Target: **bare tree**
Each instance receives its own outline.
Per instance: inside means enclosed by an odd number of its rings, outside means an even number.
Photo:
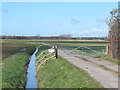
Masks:
[[[119,9],[114,9],[110,12],[111,16],[111,17],[107,22],[107,23],[109,27],[109,36],[110,40],[109,51],[109,55],[115,58],[120,59],[120,17],[119,12],[120,14],[120,9],[118,8]]]
[[[113,9],[110,13],[111,14],[111,18],[109,19],[108,19],[107,23],[109,27],[109,37],[118,37],[119,28],[118,30],[119,26],[118,26],[120,23],[118,15],[118,9]]]

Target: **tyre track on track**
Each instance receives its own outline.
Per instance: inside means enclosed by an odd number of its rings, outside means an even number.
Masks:
[[[86,71],[86,73],[87,71],[89,75],[95,79],[100,82],[101,85],[105,88],[118,88],[118,65],[102,59],[96,58],[91,57],[83,55],[79,53],[73,52],[75,51],[64,49],[64,50],[62,49],[57,50],[59,51],[59,56],[64,58],[72,64]],[[106,70],[100,67],[100,65],[102,65],[107,68],[111,70]]]

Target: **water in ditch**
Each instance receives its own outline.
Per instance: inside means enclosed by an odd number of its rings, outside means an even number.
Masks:
[[[29,88],[37,88],[37,84],[36,73],[36,65],[35,61],[36,57],[35,55],[38,51],[38,49],[36,49],[36,50],[33,54],[30,59],[30,61],[27,72],[27,78],[26,89]]]

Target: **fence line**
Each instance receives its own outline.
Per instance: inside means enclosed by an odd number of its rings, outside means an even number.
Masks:
[[[48,53],[48,54],[43,56],[43,58],[38,60],[36,67],[37,66],[37,73],[42,65],[43,66],[44,63],[47,62],[48,60],[52,58],[55,57],[55,53],[54,52],[53,53]],[[47,50],[44,51],[36,58],[36,61],[42,55],[47,52]],[[52,57],[46,58],[48,56],[54,53],[54,55],[51,56]],[[45,60],[42,59],[46,58]],[[42,60],[43,60],[43,61]],[[41,61],[42,61],[42,62]],[[41,63],[40,62],[41,62]],[[40,63],[40,64],[39,63]]]
[[[89,50],[93,52],[101,55],[109,53],[108,52],[108,46],[104,45],[98,45],[100,46],[104,46],[106,50],[102,49],[101,48],[101,52],[98,51],[91,48],[88,47],[90,46],[78,46],[77,48],[75,47],[74,47],[70,48],[72,47],[67,47],[68,48],[71,50],[79,50],[77,49],[81,48],[81,51],[84,53],[88,53],[85,51]],[[60,46],[61,49],[64,49],[64,52],[66,50],[63,48],[65,48],[65,46]],[[97,47],[97,46],[96,45],[96,47]]]
[[[39,62],[43,60],[43,59],[53,53],[49,53],[51,54],[44,55],[42,59],[38,59],[40,60],[36,63],[38,64],[41,63]]]
[[[82,47],[82,52],[84,48],[86,48],[90,50],[99,54],[103,54],[104,53],[97,52],[97,51],[92,49],[85,46],[79,46],[79,47],[75,49],[77,49]]]
[[[54,55],[42,61],[41,64],[40,63],[37,67],[37,73],[39,71],[41,66],[44,66],[42,65],[50,59],[56,56]]]
[[[48,50],[46,50],[42,52],[36,59],[36,60],[47,51]]]

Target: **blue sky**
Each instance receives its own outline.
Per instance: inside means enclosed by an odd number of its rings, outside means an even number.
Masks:
[[[2,33],[4,35],[24,35],[28,36],[33,35],[48,36],[54,36],[64,34],[72,34],[73,36],[80,37],[87,37],[91,36],[100,37],[107,36],[108,32],[108,27],[105,21],[106,19],[110,17],[110,15],[109,13],[112,9],[117,8],[117,2],[4,2],[2,5],[2,22],[3,26]]]

